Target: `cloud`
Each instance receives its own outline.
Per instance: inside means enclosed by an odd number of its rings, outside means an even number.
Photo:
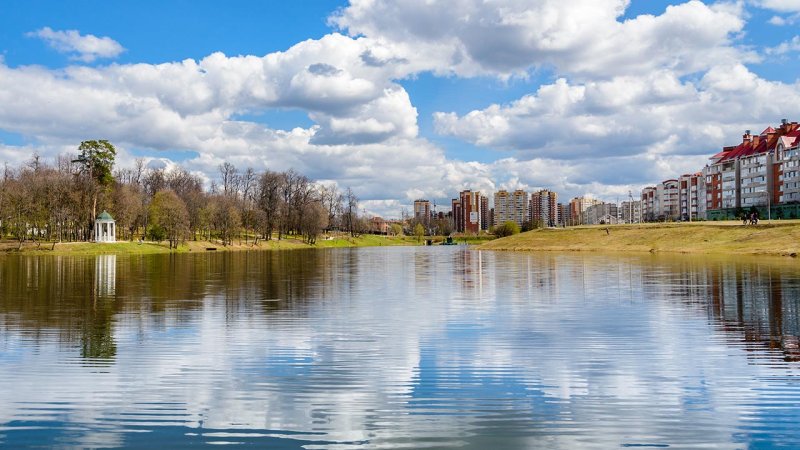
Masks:
[[[49,27],[45,27],[26,34],[30,37],[39,38],[46,42],[49,46],[61,53],[69,54],[71,59],[86,62],[91,62],[101,58],[114,58],[120,54],[125,50],[119,43],[108,37],[97,37],[93,35],[82,35],[76,30],[70,30],[60,31],[54,30]]]
[[[279,52],[260,57],[250,56],[228,57],[218,52],[199,61],[189,60],[155,65],[147,64],[114,65],[106,67],[71,67],[58,71],[34,67],[11,68],[0,64],[0,98],[6,107],[0,112],[0,127],[46,140],[52,138],[79,140],[90,130],[115,139],[157,149],[195,147],[214,136],[233,115],[278,108],[294,108],[307,111],[318,124],[316,131],[320,143],[372,143],[398,136],[413,138],[417,135],[416,112],[403,88],[389,79],[384,70],[363,64],[360,57],[365,49],[364,42],[333,34],[319,40],[301,43],[284,52]]]
[[[782,42],[777,46],[765,49],[766,54],[779,56],[784,55],[791,52],[795,52],[800,50],[800,36],[794,36],[791,40]]]
[[[756,60],[756,55],[734,48],[731,44],[745,25],[741,6],[727,4],[707,5],[696,0],[670,7],[660,16],[644,15],[631,19],[619,21],[628,5],[628,0],[547,0],[535,3],[518,0],[491,2],[460,0],[450,2],[367,0],[352,0],[350,5],[331,18],[331,23],[355,36],[366,36],[393,50],[395,56],[439,73],[467,76],[493,74],[502,76],[523,75],[530,69],[554,67],[556,71],[587,77],[606,77],[624,74],[643,74],[668,67],[682,74],[702,71],[721,61]]]
[[[505,105],[496,104],[461,115],[451,112],[438,112],[434,117],[437,133],[455,137],[476,145],[514,151],[514,158],[498,165],[516,173],[520,181],[528,185],[540,184],[569,192],[578,192],[590,186],[599,194],[625,191],[630,187],[702,169],[709,156],[722,146],[737,143],[736,138],[744,129],[759,129],[784,117],[797,117],[800,113],[800,84],[788,84],[761,79],[741,64],[711,68],[696,82],[683,81],[667,70],[644,77],[616,77],[610,80],[575,84],[564,79],[539,87],[537,91]]]
[[[47,156],[89,138],[104,138],[167,164],[158,151],[192,151],[182,165],[214,178],[218,164],[227,160],[242,168],[296,169],[318,180],[353,187],[372,212],[394,217],[420,195],[444,204],[460,190],[470,188],[490,193],[499,188],[553,188],[564,198],[589,193],[609,199],[661,179],[701,168],[707,157],[741,133],[799,113],[798,85],[773,82],[758,77],[744,65],[759,58],[737,45],[747,17],[742,2],[705,4],[696,0],[668,7],[662,14],[624,18],[627,0],[544,0],[533,5],[521,0],[480,1],[476,0],[390,2],[383,0],[354,0],[330,19],[350,36],[334,32],[267,55],[228,56],[222,53],[160,64],[115,64],[105,67],[71,66],[57,71],[35,66],[10,67],[0,62],[0,129],[23,135]],[[434,115],[435,131],[487,149],[508,149],[513,157],[483,163],[459,160],[419,134],[417,107],[402,84],[423,73],[463,77],[525,77],[537,70],[552,72],[554,79],[511,102],[483,106],[465,114],[441,110]],[[277,130],[252,119],[267,111],[286,109],[303,111],[314,125]],[[45,28],[52,35],[71,35]]]
[[[766,9],[782,12],[800,12],[800,0],[752,0],[752,3],[756,6],[761,8]]]

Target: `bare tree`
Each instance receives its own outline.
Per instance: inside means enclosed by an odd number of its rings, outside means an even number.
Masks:
[[[334,183],[330,185],[321,185],[319,189],[321,201],[327,212],[328,216],[328,229],[332,229],[336,227],[336,223],[337,215],[342,209],[343,195],[339,192],[337,187]]]
[[[360,230],[360,228],[358,217],[358,199],[349,186],[345,191],[344,198],[342,220],[346,231],[352,235],[350,236],[356,236]]]
[[[123,184],[116,187],[113,198],[114,204],[113,210],[118,230],[123,230],[121,238],[126,239],[133,240],[135,231],[139,224],[143,222],[143,194],[139,189],[137,185],[131,184]]]
[[[318,237],[327,226],[328,214],[327,210],[320,200],[314,200],[304,205],[304,211],[300,225],[300,229],[305,242],[311,245],[315,244]]]
[[[234,165],[228,162],[225,162],[218,167],[221,176],[223,195],[229,196],[237,194],[238,174],[238,171]]]

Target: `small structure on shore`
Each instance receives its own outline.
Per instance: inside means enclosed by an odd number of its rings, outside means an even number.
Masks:
[[[116,242],[116,230],[115,221],[111,215],[108,212],[104,211],[96,218],[94,232],[95,242],[101,243]]]

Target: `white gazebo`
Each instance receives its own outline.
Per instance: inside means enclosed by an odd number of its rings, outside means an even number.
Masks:
[[[95,242],[116,242],[116,231],[115,222],[112,216],[104,210],[97,218],[95,222]]]

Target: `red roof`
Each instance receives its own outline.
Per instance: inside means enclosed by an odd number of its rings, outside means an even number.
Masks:
[[[752,147],[752,143],[749,141],[747,141],[735,147],[724,156],[724,157],[717,162],[721,162],[735,159],[740,156],[746,152]]]

